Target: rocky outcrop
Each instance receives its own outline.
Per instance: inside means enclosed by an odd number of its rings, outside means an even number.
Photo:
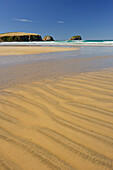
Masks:
[[[29,41],[42,41],[42,37],[39,35],[30,35],[29,37]]]
[[[77,35],[78,36],[73,36],[68,40],[82,40],[81,36]]]
[[[43,41],[54,41],[53,37],[49,36],[45,36],[43,39]]]
[[[18,35],[11,33],[7,34],[1,34],[0,37],[0,42],[23,42],[27,41],[25,42],[32,41],[42,41],[42,37],[40,35],[36,34],[25,33],[25,36],[24,33],[20,34],[21,33],[17,34],[19,33],[16,34]]]

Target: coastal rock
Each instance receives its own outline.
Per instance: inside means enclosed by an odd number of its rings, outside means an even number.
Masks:
[[[43,41],[54,41],[53,37],[49,36],[45,36],[43,39]]]
[[[35,41],[42,41],[42,37],[40,35],[31,33],[21,33],[15,32],[17,33],[8,33],[0,34],[0,42],[20,42]]]
[[[39,35],[30,35],[29,38],[30,41],[42,41],[42,37]]]
[[[73,36],[68,40],[82,40],[81,36],[77,35],[78,36]]]

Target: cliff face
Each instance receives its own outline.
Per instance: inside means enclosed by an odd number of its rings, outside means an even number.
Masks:
[[[18,42],[33,41],[42,41],[42,37],[40,35],[36,34],[24,33],[26,34],[22,33],[8,33],[4,34],[0,34],[0,42]]]
[[[42,41],[42,37],[39,35],[30,35],[29,38],[30,41]]]
[[[73,36],[68,40],[82,40],[81,36],[77,35],[78,36]]]

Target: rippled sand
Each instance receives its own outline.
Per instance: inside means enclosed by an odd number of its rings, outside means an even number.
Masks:
[[[13,88],[5,89],[0,91],[0,169],[39,170],[55,169],[68,170],[72,169],[85,170],[96,170],[113,169],[113,70],[103,70],[105,71],[84,73],[74,76],[61,77],[50,80],[44,80],[39,82],[35,82],[28,85],[23,85]]]

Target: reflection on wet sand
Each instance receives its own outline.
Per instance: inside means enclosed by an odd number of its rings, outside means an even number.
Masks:
[[[88,50],[84,55],[83,51],[78,51],[74,52],[68,52],[63,55],[59,55],[62,53],[47,54],[39,56],[4,56],[5,58],[1,57],[0,70],[0,169],[29,170],[40,170],[44,169],[51,170],[57,169],[64,170],[78,169],[79,170],[96,170],[94,169],[102,170],[104,169],[109,170],[113,169],[113,55],[107,52],[102,55],[92,55]]]

